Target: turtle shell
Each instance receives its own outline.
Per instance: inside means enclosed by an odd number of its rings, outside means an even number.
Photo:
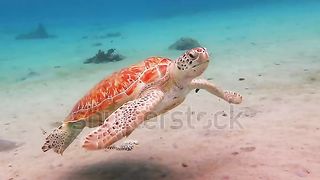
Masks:
[[[168,67],[172,60],[166,58],[158,57],[151,57],[137,64],[121,70],[112,74],[101,81],[96,85],[82,98],[78,101],[68,116],[65,121],[67,122],[83,120],[88,120],[92,116],[98,113],[102,112],[106,112],[111,113],[124,103],[131,99],[135,98],[136,92],[142,91],[142,88],[152,84],[164,78],[168,73]],[[99,116],[98,121],[103,122],[103,117]]]

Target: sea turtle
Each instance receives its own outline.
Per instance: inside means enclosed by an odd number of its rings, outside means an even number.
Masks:
[[[242,96],[237,93],[222,90],[207,80],[198,78],[206,69],[209,63],[209,55],[206,48],[199,47],[188,50],[176,60],[160,57],[151,57],[137,64],[121,70],[105,78],[86,94],[74,107],[61,126],[57,128],[47,137],[42,149],[44,152],[52,149],[57,153],[62,154],[65,150],[85,127],[98,127],[85,138],[82,147],[88,150],[107,149],[130,150],[137,142],[128,142],[117,148],[112,144],[128,135],[144,121],[170,110],[182,103],[190,91],[197,89],[205,89],[210,93],[230,103],[239,104],[242,100]]]

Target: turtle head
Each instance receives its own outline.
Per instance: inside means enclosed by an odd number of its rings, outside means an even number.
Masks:
[[[208,67],[209,61],[209,55],[207,49],[203,47],[196,47],[198,48],[194,48],[187,51],[177,59],[175,61],[174,66],[174,76],[176,80],[176,81],[191,80],[196,77],[200,76],[206,69]]]

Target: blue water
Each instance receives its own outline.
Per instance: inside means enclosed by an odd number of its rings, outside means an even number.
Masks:
[[[251,0],[227,0],[223,1],[215,0],[199,0],[195,1],[187,0],[178,0],[172,1],[168,0],[160,1],[152,0],[154,1],[142,0],[131,1],[129,0],[125,1],[93,0],[94,1],[80,0],[57,1],[51,0],[16,0],[8,1],[4,0],[0,2],[0,15],[1,21],[10,23],[27,21],[34,22],[44,21],[48,22],[52,21],[61,20],[77,19],[79,21],[88,21],[96,19],[103,20],[108,20],[104,23],[123,23],[134,20],[140,20],[170,17],[180,15],[188,15],[200,12],[209,11],[226,11],[242,8],[261,6],[278,5],[276,4],[285,3],[289,6],[300,4],[302,5],[307,3],[318,2],[315,0],[304,1],[296,0],[284,0],[280,1],[274,0],[263,0],[259,1]]]
[[[125,171],[124,178],[137,173],[147,177],[161,174],[168,166],[174,176],[176,169],[179,177],[189,170],[192,177],[199,177],[204,172],[217,174],[207,177],[222,177],[218,179],[238,178],[238,174],[242,174],[243,179],[250,179],[247,175],[263,172],[271,173],[261,177],[269,179],[279,174],[268,171],[288,173],[287,167],[297,168],[301,165],[278,165],[275,156],[287,163],[293,156],[303,154],[301,159],[306,160],[306,168],[310,164],[314,165],[310,176],[318,173],[319,164],[310,153],[317,153],[319,145],[313,143],[311,136],[316,133],[315,124],[305,124],[309,122],[318,122],[317,115],[320,68],[320,0],[314,0],[112,0],[0,0],[0,167],[0,179],[62,179],[83,176],[83,179],[101,179],[100,174],[108,175],[109,171],[116,178]],[[197,40],[208,49],[211,55],[210,64],[204,76],[213,80],[224,88],[241,92],[246,100],[243,108],[250,111],[245,123],[252,123],[247,127],[256,127],[261,122],[261,132],[253,128],[243,133],[232,131],[228,134],[187,131],[181,134],[163,131],[160,140],[151,132],[145,136],[141,140],[147,139],[141,149],[130,154],[123,154],[85,153],[80,147],[79,138],[68,151],[65,156],[57,158],[54,154],[44,154],[40,149],[43,139],[40,128],[50,131],[57,123],[65,118],[76,101],[101,79],[110,73],[151,56],[164,56],[174,60],[184,52],[167,48],[180,37],[191,37]],[[219,104],[217,98],[211,98],[200,93],[191,95],[196,98],[187,100],[180,110],[190,106],[200,112],[225,111],[229,104]],[[98,64],[83,64],[84,60],[93,56],[101,49],[106,50],[113,48],[126,57],[123,61]],[[40,22],[54,38],[42,39],[15,40],[17,36],[33,31]],[[239,152],[238,145],[242,143],[260,145],[255,152],[261,153],[250,157],[249,152]],[[303,142],[294,148],[286,142],[286,138],[294,134]],[[295,121],[275,121],[296,112],[298,117],[304,117]],[[277,138],[271,135],[265,143],[257,139],[262,136],[269,137],[269,128],[278,134]],[[314,103],[314,110],[304,109],[300,102]],[[100,38],[109,33],[121,33],[120,37]],[[277,149],[287,143],[291,154]],[[265,169],[265,156],[264,152],[269,152],[269,166]],[[177,159],[192,164],[188,167],[181,166]],[[227,168],[231,167],[244,167],[235,173]],[[288,129],[287,125],[295,122],[302,123]],[[153,167],[153,162],[159,163],[165,167]],[[310,146],[303,149],[306,138]],[[261,113],[258,120],[250,117]],[[223,144],[232,139],[236,144]],[[126,158],[135,159],[126,165]],[[196,148],[192,143],[198,143],[200,148]],[[190,152],[186,157],[182,151]],[[212,133],[214,136],[201,136]],[[137,159],[143,162],[136,164]],[[115,162],[115,167],[109,162]],[[296,175],[301,176],[300,170]],[[239,78],[246,79],[239,82]],[[95,164],[101,160],[102,164]],[[250,141],[245,139],[250,136]],[[199,153],[203,158],[198,158]],[[158,142],[153,144],[147,142]]]
[[[86,19],[84,20],[93,19],[108,19],[108,23],[113,22],[149,19],[173,16],[213,10],[216,11],[221,11],[235,8],[239,8],[258,5],[258,4],[262,5],[279,2],[275,0],[265,0],[261,1],[249,0],[228,0],[224,1],[196,0],[198,1],[181,0],[169,1],[171,0],[157,1],[142,0],[132,1],[129,0],[125,1],[117,1],[95,0],[94,1],[80,0],[57,1],[51,0],[14,0],[10,1],[0,1],[0,16],[2,20],[9,21],[24,21],[33,20],[40,21],[49,19],[53,20],[62,19]]]
[[[309,26],[308,21],[312,20],[316,23],[319,15],[318,10],[319,5],[318,1],[287,0],[280,1],[272,0],[259,1],[245,0],[208,1],[204,0],[194,1],[150,1],[146,0],[130,1],[107,1],[103,0],[85,1],[70,0],[70,1],[14,0],[10,1],[0,1],[0,27],[1,53],[1,69],[7,70],[14,67],[20,70],[36,67],[47,63],[52,65],[52,61],[64,63],[76,58],[79,60],[92,55],[99,47],[94,48],[90,47],[81,49],[81,37],[89,36],[88,46],[98,42],[91,37],[110,32],[121,31],[124,36],[121,40],[114,40],[115,47],[127,50],[138,46],[147,55],[144,47],[153,47],[159,51],[149,49],[150,54],[157,53],[179,55],[161,50],[160,40],[167,39],[167,46],[180,36],[193,36],[203,41],[211,37],[228,38],[226,33],[233,34],[239,37],[233,38],[234,42],[242,36],[256,35],[261,37],[270,35],[262,32],[269,26],[271,30],[278,26],[281,32],[288,25],[305,23]],[[18,41],[14,40],[15,36],[34,30],[38,23],[43,23],[47,28],[49,33],[56,35],[55,39],[42,40]],[[314,31],[319,28],[314,23],[314,27],[306,28],[303,33],[298,29],[293,30],[306,36],[310,35],[310,31]],[[30,67],[20,68],[21,62],[27,63]],[[129,41],[132,37],[141,35],[141,39]],[[1,73],[2,80],[12,80]],[[245,21],[255,28],[245,27]],[[223,25],[230,28],[226,30],[220,29]],[[143,36],[150,34],[149,38],[143,40]],[[106,44],[102,48],[112,47]],[[288,23],[282,25],[280,20]],[[203,43],[209,46],[214,43]],[[5,67],[9,62],[11,67]],[[48,60],[42,61],[47,56]],[[13,59],[18,60],[15,64]],[[143,59],[144,56],[137,56]],[[65,57],[64,61],[60,57]]]
[[[13,83],[25,78],[29,73],[43,77],[55,77],[56,73],[51,67],[64,66],[66,73],[80,69],[87,69],[88,66],[81,64],[83,60],[94,55],[98,49],[116,48],[127,56],[126,62],[118,63],[112,69],[108,68],[108,72],[138,61],[152,55],[168,56],[173,59],[182,52],[168,51],[167,47],[179,38],[184,36],[196,38],[204,45],[219,52],[240,45],[242,41],[258,41],[267,34],[270,42],[274,42],[284,39],[291,34],[292,38],[309,37],[318,34],[320,13],[317,12],[320,6],[318,1],[282,0],[284,1],[268,0],[261,1],[245,0],[208,1],[204,0],[192,1],[183,0],[171,1],[151,1],[147,0],[129,1],[114,1],[96,0],[92,1],[82,0],[57,1],[29,0],[14,0],[10,1],[0,1],[0,43],[1,47],[0,62],[0,82]],[[54,34],[56,38],[40,40],[14,40],[17,35],[27,33],[35,29],[39,22],[44,24],[49,34]],[[120,32],[123,37],[110,39],[102,39],[94,38],[112,32]],[[92,46],[97,43],[103,45],[97,48]],[[220,53],[221,56],[227,53]]]

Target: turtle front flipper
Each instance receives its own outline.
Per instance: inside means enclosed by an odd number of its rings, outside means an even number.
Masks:
[[[210,93],[217,96],[217,97],[221,98],[226,101],[233,104],[239,104],[241,103],[243,98],[242,97],[240,94],[230,91],[225,91],[221,89],[212,83],[205,79],[194,79],[190,84],[189,88],[191,89],[189,90],[196,89],[196,93],[197,91],[198,93],[199,89],[204,89],[208,91]]]
[[[48,136],[43,146],[42,147],[43,152],[45,152],[51,149],[53,149],[55,153],[62,154],[67,147],[71,144],[81,131],[82,131],[86,124],[84,120],[80,120],[82,121],[72,122],[65,122],[60,126],[52,131]]]
[[[114,112],[105,120],[104,124],[99,127],[88,135],[85,139],[83,146],[85,149],[90,150],[104,149],[107,148],[117,141],[124,137],[129,135],[135,128],[145,120],[153,115],[155,107],[160,103],[164,96],[164,93],[160,90],[156,89],[152,89],[145,92],[141,97],[136,99],[137,100],[130,101],[124,104]]]

